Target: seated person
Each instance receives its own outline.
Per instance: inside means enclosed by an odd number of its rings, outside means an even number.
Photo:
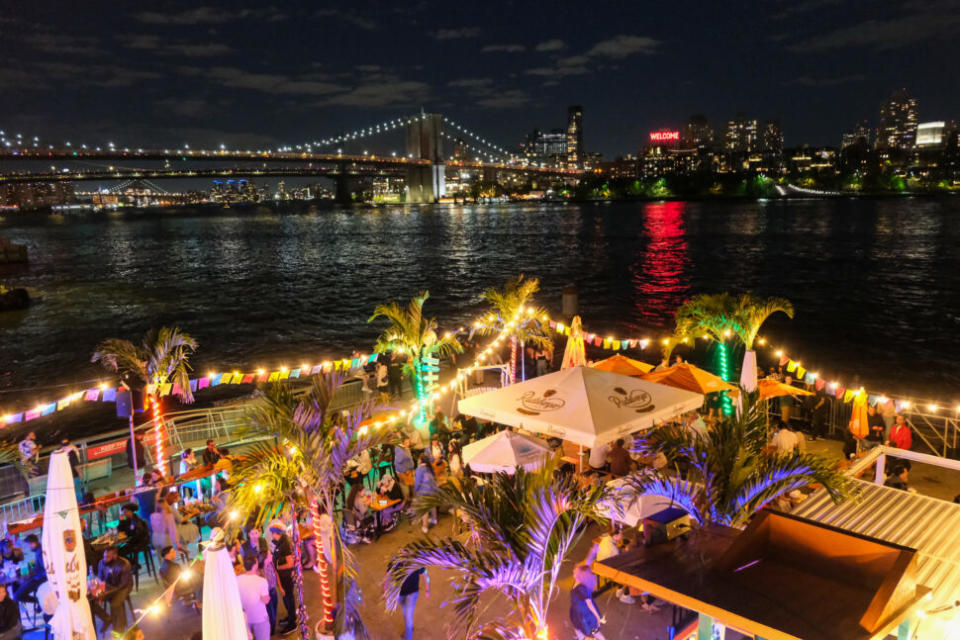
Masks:
[[[24,559],[23,551],[16,547],[11,539],[5,537],[0,543],[0,573],[5,579],[7,583],[13,583],[19,580],[20,574],[20,566]],[[9,595],[13,598],[13,592]]]
[[[0,584],[0,640],[16,640],[22,637],[22,631],[19,605],[8,595],[6,584]]]
[[[364,487],[362,483],[358,481],[352,485],[345,504],[345,508],[352,513],[355,520],[355,528],[365,537],[372,529],[374,520],[372,511],[369,508],[370,496],[368,491]]]
[[[168,604],[172,603],[174,596],[188,604],[192,604],[196,599],[196,592],[201,582],[191,576],[181,577],[182,570],[177,561],[177,550],[171,546],[166,546],[160,552],[162,560],[159,570],[160,580],[166,591],[173,583],[177,583],[173,589],[165,593],[165,597]]]
[[[15,599],[19,602],[36,602],[36,592],[40,585],[47,580],[43,559],[41,545],[37,535],[30,534],[24,539],[27,544],[28,548],[34,553],[35,557],[28,574],[23,579],[15,594]]]
[[[123,556],[127,557],[136,556],[137,552],[145,548],[149,545],[149,530],[147,524],[138,514],[138,506],[134,504],[125,504],[121,509],[122,516],[118,523],[118,532],[123,533],[126,538],[126,543]]]
[[[131,565],[129,561],[119,556],[117,546],[109,546],[104,551],[104,555],[97,569],[97,576],[103,585],[103,589],[90,601],[92,613],[111,626],[113,631],[120,633],[126,629],[127,621],[124,604],[133,587],[133,581]],[[110,603],[110,609],[109,614],[104,606],[105,601]]]
[[[908,490],[908,483],[909,467],[902,463],[898,463],[893,466],[891,473],[884,482],[884,486],[902,490]]]
[[[381,526],[386,530],[392,529],[397,523],[397,517],[403,506],[403,494],[399,485],[391,474],[385,474],[381,479],[377,487],[377,499],[385,501],[399,501],[394,504],[382,510],[380,518]]]

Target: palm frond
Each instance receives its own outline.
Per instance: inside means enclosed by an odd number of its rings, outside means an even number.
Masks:
[[[792,304],[788,299],[775,297],[765,298],[758,297],[748,292],[739,296],[736,302],[736,310],[733,316],[733,323],[732,327],[747,349],[753,349],[753,345],[761,327],[768,317],[778,312],[782,312],[792,319],[794,315],[794,309]]]

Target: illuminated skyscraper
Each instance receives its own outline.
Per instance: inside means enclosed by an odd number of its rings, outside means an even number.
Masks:
[[[577,105],[573,105],[568,108],[568,116],[566,140],[566,144],[567,160],[568,166],[575,167],[582,165],[584,148],[583,141],[582,120],[583,110],[581,106]]]
[[[693,149],[704,149],[710,147],[713,141],[713,131],[706,117],[700,114],[692,115],[685,127],[681,138],[681,144],[684,148]]]
[[[724,144],[726,151],[736,154],[747,154],[756,151],[758,146],[758,124],[756,119],[748,119],[745,114],[740,113],[733,119],[728,121]]]
[[[918,121],[918,109],[917,100],[908,96],[904,89],[900,89],[881,105],[879,123],[876,142],[876,148],[881,149],[908,150],[913,148],[916,142],[916,137]]]

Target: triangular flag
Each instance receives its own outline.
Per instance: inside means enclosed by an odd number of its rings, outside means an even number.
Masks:
[[[779,366],[783,367],[783,366],[787,365],[789,361],[788,357],[784,355],[785,356],[781,356],[779,363]]]
[[[836,388],[835,396],[839,399],[844,397],[845,389],[844,387],[838,385]]]
[[[241,379],[240,384],[250,384],[254,382],[255,378],[255,374],[245,374]],[[236,382],[236,375],[234,379]]]
[[[288,379],[290,374],[289,370],[282,370],[284,371],[280,371],[277,379],[280,380]]]
[[[815,382],[815,386],[817,391],[822,391],[825,386],[825,381],[822,377],[818,377]]]
[[[269,374],[269,375],[267,379],[267,382],[273,382],[277,380],[280,373],[279,371],[274,371]]]
[[[603,341],[601,338],[597,337],[593,340],[593,344],[598,347],[602,347],[603,345]]]
[[[557,324],[555,321],[551,320],[549,322],[549,326],[550,328],[555,330],[557,326]]]
[[[612,342],[609,338],[602,340],[602,347],[605,349],[610,349],[611,347],[611,342]]]
[[[159,385],[159,396],[162,397],[169,395],[174,387],[174,385],[170,383],[166,383]]]
[[[844,403],[849,402],[853,399],[856,394],[853,390],[847,389],[844,394],[844,399],[843,397]]]
[[[569,326],[565,326],[564,328],[564,332],[563,332],[565,336],[570,336],[571,332],[571,328]]]
[[[798,363],[794,361],[790,360],[788,363],[787,367],[787,371],[791,373],[795,372],[798,366]]]
[[[331,368],[332,364],[328,362],[315,366],[311,371],[311,375],[316,375],[322,372],[329,373]]]
[[[289,372],[289,376],[291,379],[295,379],[300,377],[301,370],[302,369],[298,368],[297,369],[293,369]]]
[[[803,367],[798,365],[796,372],[798,379],[804,379],[807,370]]]
[[[95,401],[99,398],[100,390],[96,388],[86,390],[84,398],[87,401]]]
[[[209,388],[211,380],[210,377],[203,377],[198,380],[198,386],[197,384],[198,389]]]
[[[189,381],[189,383],[190,389],[192,393],[197,391],[199,387],[198,386],[198,379],[194,379]]]
[[[621,341],[617,340],[612,340],[612,345],[614,350],[620,350],[621,348]]]
[[[172,387],[172,389],[171,393],[178,396],[182,395],[183,391],[178,383],[174,383]]]
[[[263,383],[268,382],[271,374],[265,373],[261,374],[257,379],[258,382]]]
[[[231,377],[231,374],[222,374],[218,373],[210,376],[210,386],[217,386],[222,383],[223,377]]]
[[[57,402],[52,402],[42,407],[42,415],[49,415],[57,410]]]
[[[377,362],[379,354],[378,353],[374,353],[369,356],[368,360],[368,364]]]

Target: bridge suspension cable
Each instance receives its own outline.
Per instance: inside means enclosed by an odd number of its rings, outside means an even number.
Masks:
[[[355,130],[351,132],[325,138],[293,146],[280,147],[277,151],[305,150],[309,152],[314,146],[321,147],[361,140],[392,131],[413,123],[422,116],[416,115],[399,117]]]
[[[455,122],[451,119],[445,116],[444,116],[442,120],[452,128],[469,136],[479,143],[498,152],[504,156],[509,156],[509,152],[504,148],[491,142],[486,138]]]
[[[489,151],[485,150],[466,142],[461,138],[454,136],[443,131],[441,131],[441,137],[448,139],[454,142],[455,145],[461,145],[480,155],[476,158],[480,160],[483,155],[490,161],[504,161],[507,159],[502,156],[495,156],[489,153]]]

